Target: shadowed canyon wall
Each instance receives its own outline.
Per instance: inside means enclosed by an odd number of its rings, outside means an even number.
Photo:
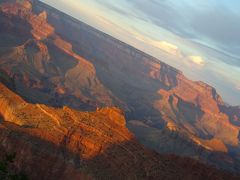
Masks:
[[[152,57],[89,26],[38,1],[25,1],[21,3],[14,3],[14,1],[1,1],[0,12],[0,35],[5,38],[0,38],[0,80],[10,88],[22,96],[28,102],[44,104],[59,107],[66,105],[78,110],[94,110],[98,107],[116,106],[122,109],[126,114],[128,126],[144,144],[162,153],[173,153],[198,159],[203,161],[231,171],[239,171],[240,154],[239,145],[239,108],[226,106],[214,88],[202,82],[194,82],[186,78],[183,73]]]

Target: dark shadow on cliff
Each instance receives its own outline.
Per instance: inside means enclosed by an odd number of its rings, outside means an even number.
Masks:
[[[228,115],[229,119],[233,125],[240,127],[240,106],[233,106],[223,105],[219,105],[219,109],[222,110],[220,111]]]
[[[153,127],[160,127],[163,125],[160,123],[161,115],[153,106],[154,101],[161,99],[161,96],[157,94],[159,89],[169,90],[177,85],[177,81],[176,77],[179,72],[175,69],[161,62],[161,70],[158,72],[160,77],[155,79],[146,76],[150,71],[148,65],[145,64],[146,62],[159,64],[158,60],[150,56],[135,48],[91,27],[84,23],[60,11],[41,2],[33,2],[35,3],[33,11],[37,14],[44,10],[48,13],[48,22],[55,27],[56,32],[64,39],[71,43],[73,46],[73,51],[93,63],[97,73],[97,77],[106,89],[110,90],[116,98],[113,97],[114,105],[124,109],[126,113],[127,119],[148,119],[153,121]]]
[[[45,139],[46,135],[51,140],[51,135],[50,131],[42,131],[45,135],[41,136],[35,129],[21,127],[7,122],[0,123],[1,129],[0,134],[0,156],[7,152],[16,152],[16,167],[24,170],[30,179],[77,179],[94,177],[97,179],[200,179],[225,179],[234,179],[233,176],[200,163],[195,160],[187,158],[182,158],[171,155],[161,155],[155,152],[147,150],[135,140],[113,144],[109,144],[108,147],[103,147],[102,151],[89,158],[83,158],[83,152],[87,153],[90,147],[79,144],[77,145],[78,151],[74,153],[69,149],[73,144],[63,139],[58,145]],[[36,133],[36,136],[32,134]]]
[[[111,91],[113,95],[112,99],[115,106],[125,110],[127,119],[146,119],[152,122],[152,126],[160,128],[163,126],[161,119],[161,113],[153,107],[153,103],[162,97],[157,93],[159,89],[169,90],[177,85],[177,76],[179,72],[175,69],[161,62],[161,70],[156,73],[160,76],[156,78],[150,78],[150,65],[145,65],[146,62],[159,64],[158,60],[114,38],[54,9],[40,2],[34,1],[37,5],[34,5],[34,12],[39,13],[45,10],[48,12],[48,22],[55,27],[56,33],[73,44],[73,51],[90,61],[96,69],[97,77],[107,90]],[[66,105],[76,109],[87,110],[92,110],[97,106],[93,100],[96,97],[91,97],[89,101],[83,101],[70,91],[72,90],[66,84],[65,79],[67,71],[74,68],[76,64],[75,60],[71,57],[65,54],[48,42],[51,38],[50,36],[44,43],[48,45],[50,58],[50,64],[45,63],[45,68],[47,71],[44,76],[38,76],[30,81],[28,85],[23,84],[24,78],[22,74],[16,74],[14,81],[21,90],[16,91],[29,102],[46,104],[57,107]],[[70,90],[64,95],[56,91],[57,86],[65,86],[65,90]],[[30,33],[31,27],[27,27],[20,32]],[[18,23],[12,27],[10,26],[10,30],[18,28]],[[9,17],[3,17],[4,22]],[[101,106],[108,106],[103,102]],[[42,88],[36,87],[39,83]],[[55,83],[50,82],[50,79],[55,81]],[[23,94],[28,91],[32,93]],[[58,16],[53,16],[55,12]],[[35,67],[30,67],[33,71]],[[31,75],[36,73],[31,71]],[[37,56],[33,54],[32,56]]]
[[[67,72],[77,66],[78,62],[77,60],[63,52],[55,46],[53,44],[50,40],[41,41],[48,47],[48,55],[50,59],[45,58],[41,58],[41,51],[37,45],[37,41],[33,39],[31,32],[31,26],[25,21],[20,18],[13,16],[7,16],[1,13],[0,14],[0,33],[4,38],[0,37],[0,53],[1,57],[0,68],[0,81],[6,85],[9,88],[23,97],[27,102],[46,104],[56,107],[67,105],[75,109],[88,110],[92,110],[94,105],[91,101],[83,101],[75,95],[70,92],[64,93],[58,92],[57,88],[63,86],[67,90],[70,88],[65,84]],[[25,49],[25,55],[15,54],[20,50],[19,46],[23,46],[24,43]],[[11,59],[7,58],[11,57]]]
[[[4,120],[4,119],[1,113],[0,114],[0,122],[1,124]]]
[[[3,47],[8,47],[17,46],[21,45],[30,38],[32,37],[30,30],[31,29],[30,25],[20,18],[15,16],[7,16],[0,12],[0,48]]]

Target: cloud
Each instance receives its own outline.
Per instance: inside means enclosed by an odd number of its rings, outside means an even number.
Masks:
[[[239,33],[240,29],[240,14],[238,9],[240,2],[236,1],[231,2],[222,0],[218,1],[214,0],[210,0],[207,2],[203,1],[187,0],[183,0],[180,2],[173,0],[161,0],[163,1],[150,0],[147,4],[145,0],[131,0],[130,2],[137,11],[133,12],[138,14],[135,15],[145,17],[146,22],[151,22],[156,25],[184,38],[191,40],[197,40],[209,46],[219,50],[237,58],[240,58],[240,47],[239,43],[240,39]]]
[[[186,65],[190,67],[200,68],[204,66],[206,63],[203,57],[199,55],[188,55],[184,52],[176,45],[172,43],[165,41],[155,40],[135,32],[132,32],[132,33],[136,40],[143,42],[164,52],[170,55],[173,55],[177,61],[180,61]]]
[[[239,9],[240,1],[216,0],[201,1],[189,0],[175,1],[177,0],[123,0],[119,1],[105,0],[59,0],[59,4],[51,0],[41,0],[79,19],[84,22],[133,46],[181,70],[191,79],[204,81],[218,88],[227,97],[229,101],[239,104],[240,98],[239,94],[240,88],[240,83],[239,79],[240,73],[240,36],[238,35],[240,31],[240,13]],[[229,88],[233,93],[229,94]],[[216,76],[210,76],[211,73]]]
[[[119,4],[113,3],[111,2],[113,1],[101,0],[95,0],[96,2],[102,6],[104,6],[107,10],[111,10],[120,14],[124,16],[128,16],[131,17],[132,15],[131,13],[127,11],[123,8],[120,8],[122,7],[117,5]]]
[[[170,55],[172,55],[175,57],[175,61],[176,60],[183,63],[189,67],[200,68],[202,68],[206,63],[203,57],[199,55],[188,55],[181,50],[178,46],[172,43],[166,41],[154,40],[148,37],[142,35],[138,33],[134,33],[133,31],[132,35],[133,34],[136,40],[144,42],[144,43],[156,48]]]
[[[240,47],[239,45],[240,37],[239,33],[240,29],[240,15],[238,15],[231,11],[230,9],[221,7],[216,7],[215,9],[211,9],[204,11],[199,12],[194,14],[192,20],[189,25],[196,37],[203,40],[219,49],[232,55],[238,57],[240,56]]]
[[[164,49],[167,51],[177,51],[178,49],[179,48],[175,45],[165,41],[153,41],[152,44],[157,47]]]
[[[205,60],[200,56],[189,56],[190,63],[191,62],[195,64],[200,66],[204,66],[205,64]]]
[[[179,48],[175,45],[171,43],[164,41],[158,41],[152,40],[150,43],[151,45],[160,49],[170,54],[177,56],[181,56],[182,53],[181,52]]]
[[[141,41],[151,46],[159,49],[169,54],[170,54],[180,57],[182,56],[182,53],[180,49],[176,45],[166,41],[155,40],[140,34],[135,32],[132,32],[132,33],[134,36],[136,40]]]

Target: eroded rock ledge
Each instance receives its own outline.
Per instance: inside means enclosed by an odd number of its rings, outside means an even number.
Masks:
[[[179,158],[175,156],[167,155],[161,155],[146,149],[136,141],[134,137],[125,126],[125,119],[122,111],[116,108],[107,108],[99,109],[95,112],[81,112],[73,110],[67,107],[59,108],[54,108],[38,104],[30,104],[26,102],[20,97],[9,90],[2,84],[0,84],[0,113],[3,120],[0,124],[0,156],[7,152],[16,152],[17,158],[15,164],[16,168],[20,170],[24,170],[31,179],[128,179],[157,179],[161,178],[176,179],[212,179],[227,178],[227,174],[201,164],[194,160],[186,158]],[[230,176],[228,179],[235,178]]]

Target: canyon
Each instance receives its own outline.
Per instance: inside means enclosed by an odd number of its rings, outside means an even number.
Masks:
[[[157,153],[146,149],[138,143],[134,136],[126,127],[126,122],[123,112],[117,108],[100,108],[93,112],[83,112],[74,110],[65,106],[62,108],[55,108],[40,104],[31,104],[27,102],[0,83],[0,112],[2,121],[0,123],[0,140],[1,158],[4,153],[15,152],[17,157],[14,163],[16,171],[24,171],[30,179],[115,179],[157,179],[161,178],[174,179],[222,179],[236,179],[238,178],[226,173],[219,171],[212,167],[207,166],[189,158],[182,158],[172,155],[161,155]]]
[[[136,165],[146,158],[146,165],[151,164],[151,160],[157,163],[162,163],[161,158],[176,158],[176,162],[183,162],[186,156],[231,172],[239,172],[240,168],[240,108],[226,105],[213,87],[201,82],[195,82],[186,78],[183,73],[153,57],[142,52],[67,15],[39,1],[34,0],[12,1],[0,0],[0,71],[1,91],[3,98],[13,96],[14,100],[1,102],[1,114],[3,118],[1,142],[13,143],[8,147],[13,151],[17,142],[15,137],[6,137],[7,132],[14,131],[23,138],[19,142],[23,147],[25,143],[24,137],[35,140],[44,146],[52,148],[52,152],[42,152],[51,158],[58,158],[62,165],[69,161],[69,168],[63,176],[76,175],[70,167],[74,161],[74,154],[80,154],[81,159],[94,159],[96,164],[91,161],[86,162],[89,169],[94,170],[105,154],[99,159],[93,158],[106,150],[111,156],[105,160],[113,160],[113,164],[105,164],[111,167],[115,174],[102,170],[93,174],[117,176],[131,174],[141,174],[141,168]],[[165,155],[159,155],[146,150],[134,139],[134,135],[143,145]],[[190,163],[189,167],[196,165],[201,166],[194,160],[186,158],[186,162]],[[126,161],[131,154],[138,156],[136,162]],[[35,149],[36,145],[27,144],[25,151],[20,152],[27,154],[30,147]],[[66,152],[67,160],[60,156],[60,151],[68,151],[67,148],[73,152]],[[121,147],[130,148],[130,154],[126,154],[119,149]],[[158,170],[154,172],[145,171],[144,176],[156,173],[155,177],[160,175]],[[122,170],[116,168],[120,162],[126,162]],[[115,150],[123,154],[119,157],[114,156]],[[108,136],[97,143],[99,137],[104,135]],[[152,169],[163,166],[154,163]],[[167,161],[167,166],[177,166]],[[174,154],[184,157],[179,158],[168,154]],[[139,155],[148,151],[146,157]],[[62,144],[70,146],[61,149]],[[26,163],[32,163],[31,157]],[[14,95],[7,88],[19,95]],[[55,151],[59,156],[52,156]],[[126,123],[124,118],[122,114],[126,114]],[[125,125],[135,134],[129,132]],[[37,158],[36,154],[28,155]],[[114,144],[122,144],[116,148]],[[86,125],[81,125],[83,120]],[[184,170],[180,168],[181,174]]]

